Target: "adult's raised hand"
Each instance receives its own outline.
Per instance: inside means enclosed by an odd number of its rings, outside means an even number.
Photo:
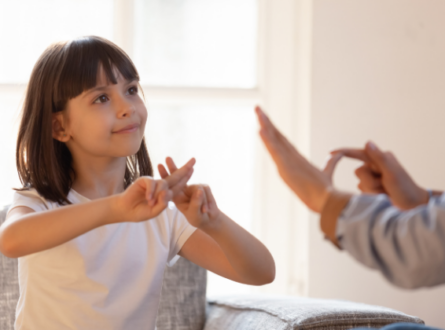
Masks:
[[[322,171],[314,166],[305,158],[300,153],[274,125],[259,106],[255,109],[260,125],[260,136],[277,167],[279,174],[284,181],[297,196],[313,211],[320,213],[328,198],[330,192],[333,188],[332,185],[331,174],[335,168],[335,158],[340,156],[333,156],[330,161],[326,171]]]

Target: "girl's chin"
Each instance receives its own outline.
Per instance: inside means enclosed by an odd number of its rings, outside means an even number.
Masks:
[[[117,157],[127,157],[135,155],[139,150],[140,149],[140,145],[138,148],[130,148],[123,150],[120,152],[118,152],[119,156]]]
[[[114,148],[113,153],[119,154],[119,157],[126,157],[131,156],[137,153],[140,149],[141,145],[141,141],[133,141],[135,142],[124,145],[119,145]]]

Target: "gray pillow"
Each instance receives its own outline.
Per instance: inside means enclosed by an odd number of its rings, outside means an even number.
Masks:
[[[247,330],[291,330],[295,329],[302,330],[342,330],[357,327],[369,327],[378,328],[388,324],[397,322],[424,323],[421,319],[387,308],[339,300],[317,299],[301,298],[285,296],[257,295],[246,295],[242,296],[234,296],[209,299],[211,305],[206,325],[204,330],[215,330],[219,329],[230,330],[240,329]]]
[[[207,273],[206,270],[181,257],[173,267],[167,267],[165,272],[157,321],[157,330],[202,330],[205,322]]]
[[[4,256],[0,252],[0,329],[5,330],[14,330],[15,311],[19,296],[18,275],[18,266],[17,259],[11,259]],[[0,207],[0,225],[4,222],[9,206]]]

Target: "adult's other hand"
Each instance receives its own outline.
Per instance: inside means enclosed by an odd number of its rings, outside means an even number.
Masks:
[[[372,142],[368,142],[363,149],[359,149],[345,148],[332,151],[331,154],[332,160],[331,162],[332,172],[336,164],[343,156],[363,161],[363,165],[356,169],[355,173],[359,180],[358,188],[363,192],[373,194],[384,193],[388,195],[391,200],[392,204],[402,210],[408,210],[428,202],[429,198],[429,193],[414,182],[414,181],[397,159],[391,152],[385,152],[381,150]]]

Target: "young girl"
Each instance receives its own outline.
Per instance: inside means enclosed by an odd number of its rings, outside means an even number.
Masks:
[[[178,169],[171,158],[166,159],[169,172],[162,164],[158,167],[163,180],[155,180],[144,139],[147,111],[138,91],[139,76],[131,60],[119,47],[100,37],[85,37],[68,42],[55,44],[47,49],[36,63],[29,82],[17,143],[17,168],[24,187],[16,192],[5,223],[0,229],[0,251],[10,258],[19,258],[20,299],[17,308],[16,329],[154,329],[165,264],[172,265],[179,255],[213,272],[240,283],[260,285],[272,282],[275,275],[274,261],[268,250],[257,240],[219,210],[209,187],[204,185],[186,185],[193,172],[194,159]],[[171,199],[178,209],[166,208]]]

